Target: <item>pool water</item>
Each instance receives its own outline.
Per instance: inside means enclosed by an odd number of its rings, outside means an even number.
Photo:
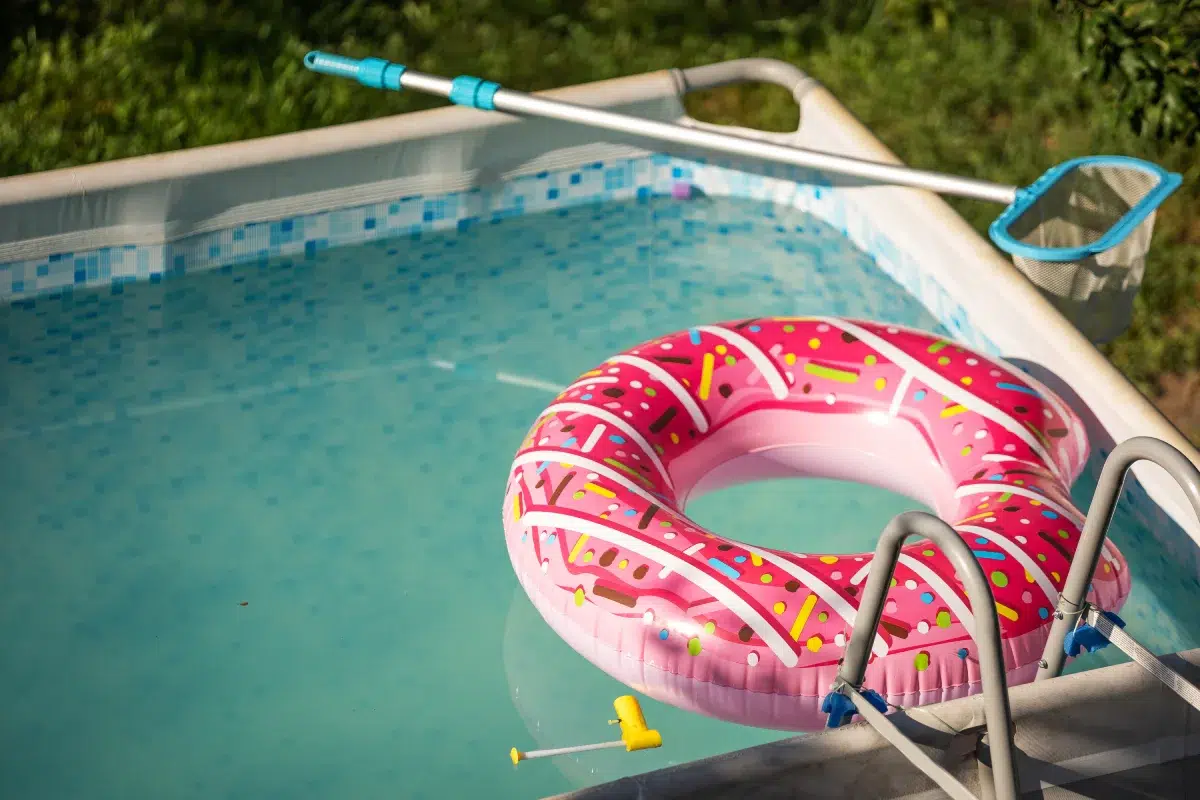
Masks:
[[[832,228],[799,212],[748,201],[699,198],[585,206],[442,234],[415,236],[126,287],[122,293],[87,292],[0,308],[5,357],[0,365],[0,643],[0,680],[6,699],[0,719],[0,797],[57,798],[531,798],[779,738],[785,734],[734,726],[644,700],[647,717],[665,736],[662,749],[634,754],[610,751],[511,766],[507,751],[611,740],[612,699],[628,691],[558,641],[519,589],[504,549],[499,508],[510,459],[531,422],[560,387],[613,352],[691,324],[755,315],[819,313],[868,317],[945,333],[926,311]],[[709,527],[769,546],[866,551],[890,517],[919,504],[880,490],[815,479],[732,488],[694,501],[688,511]],[[1129,554],[1136,587],[1129,607],[1163,623],[1153,644],[1165,650],[1191,637],[1168,623],[1178,576],[1118,538]]]

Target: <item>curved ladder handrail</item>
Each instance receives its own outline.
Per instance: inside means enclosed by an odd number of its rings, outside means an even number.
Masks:
[[[927,538],[940,546],[966,586],[975,623],[975,634],[983,691],[986,727],[996,800],[1017,800],[1019,783],[1014,756],[1013,731],[997,614],[992,593],[980,565],[958,533],[943,520],[927,512],[911,511],[895,516],[884,529],[875,551],[850,640],[827,704],[834,709],[846,702],[833,703],[836,694],[848,698],[858,712],[886,739],[952,797],[975,800],[968,790],[946,770],[937,764],[895,726],[861,689],[866,669],[869,649],[880,623],[885,600],[904,540],[912,536]]]
[[[1170,444],[1153,437],[1140,436],[1129,439],[1118,445],[1105,461],[1060,598],[1035,681],[1058,677],[1064,668],[1066,657],[1063,643],[1087,610],[1087,591],[1098,564],[1099,556],[1129,470],[1140,461],[1149,461],[1164,469],[1182,488],[1196,514],[1200,519],[1200,470],[1181,452]]]

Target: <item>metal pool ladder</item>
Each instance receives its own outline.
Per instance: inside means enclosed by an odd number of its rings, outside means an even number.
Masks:
[[[1176,448],[1154,437],[1135,437],[1119,444],[1105,461],[1074,557],[1058,602],[1050,633],[1035,680],[1039,681],[1060,676],[1067,656],[1074,656],[1084,649],[1092,653],[1111,643],[1200,712],[1200,690],[1169,667],[1124,631],[1124,623],[1115,613],[1099,609],[1086,601],[1086,595],[1128,471],[1137,462],[1145,460],[1156,464],[1168,472],[1184,491],[1196,515],[1200,519],[1200,471]]]
[[[995,800],[1017,800],[1020,790],[1005,670],[994,598],[980,565],[956,531],[942,519],[924,512],[906,512],[894,518],[886,527],[877,545],[852,633],[833,688],[823,701],[822,710],[829,715],[829,727],[838,727],[856,712],[954,800],[978,800],[965,786],[910,739],[886,716],[887,703],[876,691],[862,688],[869,652],[881,619],[883,606],[904,540],[912,536],[924,536],[940,546],[966,585],[974,619],[974,630],[969,630],[978,648],[991,776]],[[1120,444],[1106,459],[1057,608],[1036,680],[1060,676],[1067,655],[1074,656],[1083,648],[1093,653],[1111,642],[1199,711],[1200,690],[1166,665],[1123,630],[1124,624],[1115,614],[1095,608],[1085,598],[1128,470],[1138,461],[1149,460],[1166,470],[1180,484],[1200,519],[1200,471],[1173,446],[1152,437],[1135,437]],[[988,770],[981,761],[981,785]]]
[[[966,586],[974,619],[974,630],[968,630],[977,643],[983,691],[986,728],[996,800],[1017,800],[1019,783],[1014,758],[1013,730],[998,623],[993,597],[981,567],[960,535],[939,517],[916,511],[898,515],[886,526],[875,551],[850,640],[831,693],[824,698],[821,710],[829,715],[829,727],[837,727],[857,712],[884,738],[956,800],[976,800],[975,795],[895,726],[886,715],[887,704],[876,691],[862,688],[870,648],[880,624],[884,601],[905,540],[913,535],[928,538],[941,547]]]

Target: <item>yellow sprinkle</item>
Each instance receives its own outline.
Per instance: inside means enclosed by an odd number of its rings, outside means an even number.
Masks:
[[[847,383],[855,383],[859,379],[856,373],[815,364],[811,362],[807,362],[804,367],[804,371],[809,374],[838,382]]]
[[[965,376],[960,379],[962,384],[969,386],[973,383],[973,378],[969,376]]]
[[[679,438],[677,433],[673,432],[670,435],[670,439],[673,444],[679,444]]]
[[[809,594],[801,606],[790,630],[790,634],[794,641],[798,641],[801,633],[809,617],[817,602],[818,597],[814,594]]]
[[[568,559],[569,564],[574,562],[578,554],[590,536],[586,534],[581,534],[570,552]]]
[[[955,523],[955,525],[961,525],[971,521],[983,518],[991,515],[991,511],[983,513],[978,514],[962,519]]]
[[[880,377],[875,380],[874,385],[876,390],[881,391],[886,387],[887,383],[885,378]]]
[[[814,653],[819,651],[824,643],[820,637],[821,636],[814,635],[807,640],[806,645],[807,649]]]
[[[629,563],[627,559],[622,559],[618,564],[618,568],[623,570],[627,567]]]
[[[601,375],[603,370],[596,369],[598,370],[593,370],[583,373],[580,377],[582,378]]]
[[[1104,572],[1106,573],[1106,574],[1111,572],[1112,570],[1110,563],[1106,562],[1103,565]]]
[[[724,355],[727,351],[727,347],[722,344],[718,344],[715,348],[716,353],[720,355]]]
[[[785,612],[786,608],[786,604],[782,601],[778,601],[774,604],[773,609],[776,614],[781,614]]]
[[[518,494],[514,495],[513,510],[513,517],[514,521],[519,520],[520,516],[521,496]]]
[[[813,337],[815,338],[810,339],[808,343],[809,347],[814,350],[820,348],[820,339]]]
[[[821,556],[819,560],[823,563],[828,565],[834,564],[838,562],[838,557],[834,556],[827,555],[825,556]]]
[[[1025,574],[1026,581],[1031,584],[1035,582],[1034,576],[1026,569]]]
[[[1016,611],[996,601],[995,605],[997,612],[1002,616],[1013,621],[1017,621],[1019,616]]]
[[[787,365],[794,365],[796,361],[796,355],[793,353],[786,353],[784,359]]]
[[[873,354],[868,354],[864,359],[864,363],[869,366],[874,366],[877,362],[877,357]]]
[[[765,573],[760,576],[761,582],[765,584],[771,583],[774,577],[769,573]]]
[[[703,357],[702,368],[702,372],[698,394],[700,400],[707,400],[709,397],[715,358],[711,353],[705,353]]]
[[[584,484],[586,489],[607,498],[611,498],[615,497],[614,492],[604,487],[589,482]]]
[[[1053,580],[1057,582],[1061,581],[1061,579],[1060,575],[1056,571],[1052,571],[1050,576],[1054,579]]]
[[[584,588],[580,587],[575,590],[574,595],[575,606],[582,606],[585,598]]]
[[[967,445],[962,448],[960,452],[962,456],[966,456],[970,454],[972,450],[972,445]]]
[[[941,418],[945,419],[967,411],[968,410],[964,405],[956,404],[943,409],[940,414]]]
[[[751,561],[753,566],[758,567],[762,566],[763,561],[761,556],[755,553],[751,553]]]
[[[1035,500],[1031,500],[1030,499],[1029,504],[1033,506],[1039,506],[1042,504],[1041,501]]]
[[[604,463],[614,467],[644,483],[648,487],[653,487],[653,484],[647,478],[626,465],[610,457],[606,457],[602,459]]]

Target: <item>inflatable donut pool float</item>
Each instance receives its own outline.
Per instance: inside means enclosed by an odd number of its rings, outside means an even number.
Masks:
[[[1029,375],[926,332],[860,320],[774,317],[700,326],[658,338],[609,359],[568,386],[536,420],[514,459],[502,511],[508,551],[521,585],[547,623],[572,647],[608,674],[655,699],[729,721],[780,730],[813,730],[825,724],[818,703],[834,682],[872,554],[809,553],[797,524],[796,553],[734,541],[689,520],[684,511],[689,497],[756,478],[808,476],[848,480],[890,489],[922,501],[961,533],[991,580],[1010,685],[1032,681],[1084,517],[1071,503],[1069,487],[1086,462],[1088,446],[1082,423],[1062,401]],[[962,696],[980,689],[971,606],[947,557],[931,542],[910,540],[904,548],[874,642],[864,685],[896,704],[917,705]],[[1119,610],[1131,588],[1123,555],[1107,543],[1088,598],[1105,609]]]

